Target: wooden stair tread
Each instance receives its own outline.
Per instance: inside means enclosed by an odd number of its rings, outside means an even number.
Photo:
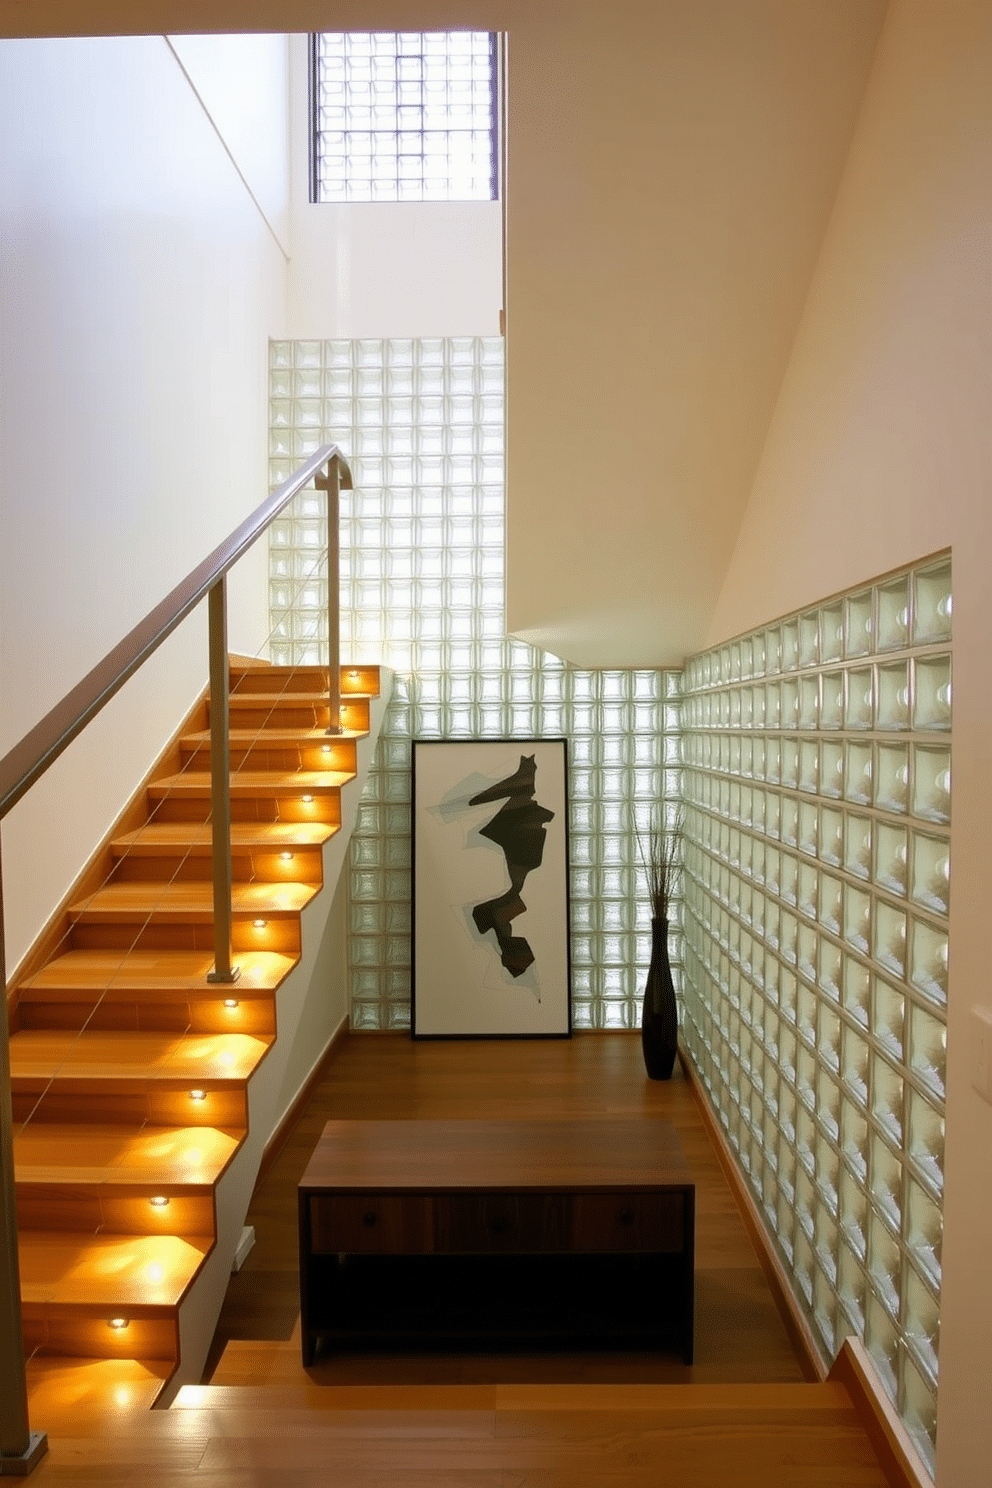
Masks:
[[[140,1129],[110,1125],[86,1125],[28,1122],[17,1131],[14,1141],[15,1174],[18,1183],[107,1184],[161,1187],[213,1185],[240,1144],[238,1135],[212,1127],[178,1128],[145,1126]]]
[[[171,991],[186,997],[192,993],[219,999],[232,994],[240,998],[274,992],[299,958],[285,953],[254,951],[236,954],[236,962],[241,974],[236,985],[209,983],[206,979],[214,964],[213,952],[190,950],[132,950],[124,954],[120,951],[83,949],[64,952],[20,985],[20,999],[28,1001],[53,993],[92,995],[96,990],[117,999],[144,993],[166,995]]]
[[[97,1359],[66,1357],[45,1357],[35,1354],[26,1364],[30,1416],[50,1432],[59,1432],[62,1420],[73,1418],[73,1435],[81,1434],[76,1423],[82,1418],[98,1432],[107,1428],[108,1418],[117,1419],[131,1412],[145,1413],[150,1410],[170,1372],[170,1365],[165,1361],[133,1359]]]
[[[211,921],[213,917],[213,892],[211,883],[187,880],[168,882],[150,880],[113,883],[105,886],[84,900],[69,906],[69,914],[75,922],[167,920],[183,922]],[[297,915],[319,890],[320,885],[311,883],[235,883],[231,889],[232,913],[276,916]]]
[[[180,851],[187,855],[209,857],[211,850],[211,828],[209,823],[192,823],[153,822],[112,840],[111,849],[115,856],[131,855],[160,856],[168,852]],[[231,841],[233,854],[257,851],[307,850],[320,847],[340,829],[337,825],[321,822],[246,822],[232,824]]]
[[[175,1307],[212,1247],[213,1237],[90,1235],[27,1230],[20,1233],[19,1244],[22,1302],[24,1306],[79,1304],[101,1307],[129,1307],[147,1315],[150,1310]]]
[[[154,1085],[168,1080],[186,1085],[246,1080],[267,1051],[271,1039],[241,1034],[180,1036],[142,1032],[69,1032],[26,1029],[13,1034],[10,1041],[11,1069],[14,1083],[52,1079],[105,1082],[112,1088],[142,1080]]]
[[[230,776],[230,788],[232,796],[251,796],[290,795],[296,799],[303,794],[324,794],[338,791],[355,779],[355,773],[335,770],[317,771],[237,771]],[[148,786],[149,795],[155,800],[167,795],[210,798],[211,778],[209,772],[197,771],[186,771],[156,780]]]

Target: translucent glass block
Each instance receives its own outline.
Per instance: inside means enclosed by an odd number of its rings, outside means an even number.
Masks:
[[[871,667],[849,669],[846,676],[844,721],[846,728],[856,730],[869,729],[873,726],[875,697],[875,678]]]
[[[917,571],[913,576],[913,639],[915,644],[922,645],[937,643],[950,639],[952,618],[951,564],[949,560],[933,567]]]
[[[798,709],[798,726],[803,729],[816,729],[819,725],[820,703],[820,678],[816,675],[808,675],[799,678]]]
[[[898,1326],[875,1292],[874,1281],[866,1296],[865,1323],[865,1345],[891,1397],[896,1399],[900,1352]]]
[[[906,812],[909,802],[909,749],[903,744],[877,744],[875,751],[875,805],[882,809],[897,812]]]
[[[867,1265],[873,1293],[883,1304],[887,1312],[894,1317],[898,1317],[902,1274],[902,1257],[899,1245],[881,1219],[870,1215],[868,1222],[868,1242]]]
[[[926,1378],[926,1373],[916,1366],[914,1361],[904,1357],[901,1370],[902,1382],[901,1394],[903,1405],[902,1414],[908,1431],[930,1473],[934,1474],[936,1463],[937,1398],[936,1381]]]
[[[913,725],[919,731],[950,729],[951,723],[951,657],[947,655],[918,658],[914,661],[915,683]]]
[[[910,698],[909,665],[905,663],[894,663],[878,667],[878,704],[877,727],[881,729],[906,729],[910,723]]]
[[[868,1124],[863,1113],[848,1101],[842,1099],[839,1108],[839,1129],[838,1138],[842,1152],[849,1168],[862,1185],[867,1179],[867,1160]]]
[[[859,878],[868,879],[871,873],[872,853],[872,824],[870,818],[848,813],[845,823],[844,867],[848,873]]]
[[[780,644],[781,668],[783,672],[795,670],[799,664],[799,636],[798,621],[795,617],[783,622],[780,628]]]
[[[787,677],[782,680],[779,693],[780,701],[780,707],[779,726],[784,729],[794,729],[799,726],[799,689],[797,679]]]
[[[857,1337],[864,1333],[866,1287],[863,1266],[847,1245],[841,1244],[839,1248],[837,1272],[837,1295],[844,1317],[851,1329],[842,1326],[842,1333],[845,1337],[851,1330]]]
[[[908,833],[904,827],[878,822],[875,833],[876,863],[875,877],[878,882],[895,894],[906,895],[908,887]]]
[[[870,1207],[863,1180],[859,1180],[842,1165],[838,1175],[838,1220],[841,1231],[856,1257],[863,1263],[867,1252],[867,1235]]]
[[[871,902],[870,896],[848,885],[845,890],[844,919],[844,939],[857,950],[867,954],[872,941]]]
[[[945,1096],[946,1031],[944,1020],[925,1008],[911,1003],[909,1009],[909,1066],[940,1101]]]
[[[817,950],[817,984],[823,994],[832,1001],[840,1001],[843,975],[843,957],[839,948],[825,938],[821,938]]]
[[[871,1110],[877,1122],[896,1144],[901,1146],[903,1138],[903,1119],[904,1091],[902,1075],[890,1063],[877,1054],[873,1054],[871,1065]]]
[[[845,656],[850,657],[857,657],[869,654],[872,648],[873,621],[872,616],[872,593],[870,589],[847,597],[844,603],[845,643]]]
[[[911,896],[915,902],[929,909],[946,915],[949,910],[950,884],[950,859],[949,844],[946,839],[931,837],[921,833],[914,833],[912,847]]]
[[[846,780],[846,767],[843,747],[840,743],[824,742],[819,747],[820,758],[819,767],[819,788],[821,795],[838,798],[844,795]]]
[[[910,979],[913,985],[937,1003],[946,1004],[948,981],[948,940],[946,930],[920,920],[913,920],[911,924]]]
[[[941,1278],[942,1218],[942,1208],[914,1178],[908,1178],[907,1183],[907,1224],[906,1241],[909,1252],[918,1267],[934,1286],[939,1287]]]
[[[817,856],[819,841],[819,825],[820,819],[818,807],[813,802],[800,801],[798,805],[798,816],[796,841],[801,852],[810,856]]]
[[[898,649],[906,646],[909,638],[909,579],[907,574],[877,588],[877,646],[879,650]]]
[[[867,1106],[868,1086],[869,1048],[866,1039],[851,1028],[845,1027],[842,1031],[842,1050],[841,1077],[848,1097],[858,1105],[863,1107]]]
[[[845,775],[843,775],[843,792],[848,801],[869,805],[873,797],[872,776],[872,745],[848,743],[845,747]]]
[[[912,808],[914,815],[937,822],[950,822],[951,762],[949,749],[915,745],[913,752],[913,801]]]
[[[933,1101],[926,1098],[913,1088],[909,1088],[907,1098],[908,1120],[908,1151],[920,1170],[938,1194],[942,1190],[944,1163],[944,1120]]]

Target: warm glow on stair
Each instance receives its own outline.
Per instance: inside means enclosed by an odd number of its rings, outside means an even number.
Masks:
[[[74,1353],[54,1374],[39,1354],[32,1362],[66,1399],[67,1388],[118,1410],[146,1410],[178,1362],[182,1318],[211,1303],[212,1272],[202,1284],[204,1263],[216,1243],[216,1187],[222,1174],[233,1172],[232,1185],[250,1182],[251,1154],[243,1157],[249,1080],[275,1038],[275,992],[299,962],[300,912],[321,890],[323,845],[342,829],[337,794],[356,774],[356,745],[331,745],[316,724],[327,701],[326,679],[271,668],[271,689],[235,699],[244,728],[232,730],[232,789],[249,807],[231,828],[235,933],[255,949],[236,947],[245,1003],[209,980],[217,961],[207,946],[214,903],[208,871],[212,840],[209,773],[202,768],[211,733],[201,725],[179,740],[180,773],[148,782],[147,821],[122,820],[110,852],[127,868],[85,888],[70,909],[71,934],[21,988],[24,1017],[10,1044],[15,1077],[31,1091],[54,1084],[67,1109],[58,1121],[21,1121],[15,1130],[17,1179],[25,1195],[19,1241],[22,1308],[32,1340],[48,1337]],[[77,1365],[98,1371],[80,1384]],[[356,719],[360,733],[367,727],[364,703]],[[147,1352],[143,1366],[122,1356]],[[210,1087],[188,1087],[195,1078],[211,1080]],[[82,1022],[93,1005],[99,1018]]]

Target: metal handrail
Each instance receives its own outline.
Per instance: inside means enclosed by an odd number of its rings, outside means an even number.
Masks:
[[[226,594],[226,574],[310,479],[327,493],[328,581],[328,734],[340,734],[339,490],[353,488],[349,466],[337,445],[322,446],[101,660],[0,762],[0,816],[1,820],[203,598],[208,597],[211,749],[211,808],[214,950],[213,982],[233,982],[239,974],[232,959],[232,878]],[[21,1318],[13,1150],[13,1133],[2,893],[0,888],[0,1476],[27,1474],[46,1451],[46,1434],[30,1431]]]
[[[255,542],[295,495],[327,465],[337,467],[341,489],[352,489],[352,475],[344,457],[337,445],[324,445],[288,479],[106,655],[54,708],[39,721],[0,761],[0,820],[13,806],[217,582]]]

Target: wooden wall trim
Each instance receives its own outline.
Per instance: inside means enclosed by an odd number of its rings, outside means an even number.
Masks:
[[[721,1166],[738,1205],[777,1307],[806,1379],[811,1382],[821,1382],[828,1377],[829,1365],[816,1338],[797,1301],[787,1272],[773,1245],[764,1219],[744,1179],[736,1159],[689,1053],[680,1042],[679,1058]]]
[[[844,1340],[829,1374],[829,1380],[844,1384],[891,1488],[933,1488],[933,1480],[885,1391],[871,1358],[860,1339],[850,1337]]]

